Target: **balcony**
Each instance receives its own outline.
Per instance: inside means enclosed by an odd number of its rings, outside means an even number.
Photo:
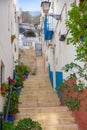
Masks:
[[[45,17],[44,22],[44,40],[52,40],[53,34],[53,29],[50,28],[47,17]]]

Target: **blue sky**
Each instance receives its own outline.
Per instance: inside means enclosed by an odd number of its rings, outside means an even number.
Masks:
[[[41,0],[17,0],[17,11],[20,7],[21,8],[25,11],[40,11],[41,7],[40,8],[41,4]]]

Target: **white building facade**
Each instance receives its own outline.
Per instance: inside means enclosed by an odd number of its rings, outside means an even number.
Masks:
[[[0,83],[7,82],[8,80],[9,75],[11,77],[13,77],[14,63],[15,60],[18,59],[18,31],[17,26],[18,22],[17,24],[16,9],[16,0],[0,0],[0,27],[1,31],[0,32]],[[16,37],[13,43],[11,43],[11,35],[13,35],[14,33]]]
[[[72,45],[67,45],[66,41],[67,36],[68,38],[70,35],[69,30],[66,25],[65,23],[68,18],[68,12],[71,8],[71,4],[75,2],[77,5],[79,2],[79,0],[50,0],[51,4],[49,12],[50,14],[50,9],[53,14],[58,15],[60,16],[59,20],[54,18],[55,17],[49,16],[44,16],[46,17],[50,17],[52,18],[47,18],[48,22],[44,24],[44,28],[45,28],[45,24],[50,24],[51,22],[51,27],[50,31],[52,29],[53,31],[53,34],[50,39],[44,38],[44,48],[45,52],[46,64],[48,68],[50,80],[54,89],[58,92],[58,86],[60,85],[67,75],[62,71],[62,68],[67,64],[74,61],[76,52],[75,49],[76,48]],[[66,37],[65,39],[61,39],[62,37],[60,36],[66,36]],[[51,28],[53,27],[53,29]],[[45,32],[44,33],[45,35]]]

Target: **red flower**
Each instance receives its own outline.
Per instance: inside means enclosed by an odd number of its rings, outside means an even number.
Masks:
[[[16,81],[14,79],[9,77],[8,80],[10,83],[14,83]]]

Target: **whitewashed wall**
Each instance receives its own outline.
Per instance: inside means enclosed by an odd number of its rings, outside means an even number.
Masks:
[[[11,13],[10,11],[11,15],[11,34],[15,34],[16,35],[16,39],[14,41],[12,45],[14,58],[14,60],[15,62],[17,58],[18,60],[18,34],[19,36],[18,31],[18,19],[16,11],[16,0],[12,0],[12,2],[11,7],[12,5],[11,9]]]
[[[2,60],[3,64],[4,64],[4,77],[3,82],[8,80],[7,79],[10,75],[12,78],[13,74],[14,60],[13,45],[11,43],[12,26],[12,15],[13,15],[12,13],[13,9],[11,8],[13,8],[12,4],[13,0],[0,0],[0,31],[1,29],[0,34],[0,65]]]
[[[61,19],[61,20],[58,21],[53,18],[53,24],[54,34],[53,38],[51,42],[52,44],[56,44],[55,53],[55,63],[54,63],[53,62],[52,58],[49,57],[49,58],[50,60],[50,65],[53,66],[53,64],[54,64],[55,64],[56,70],[57,71],[63,71],[61,70],[64,65],[71,62],[75,59],[75,53],[76,55],[75,48],[73,45],[67,45],[66,43],[66,39],[64,42],[60,41],[59,40],[60,35],[62,34],[66,34],[68,29],[67,28],[65,24],[65,20],[66,22],[68,16],[67,14],[69,9],[70,11],[70,4],[74,2],[74,0],[53,0],[51,1],[52,3],[52,8],[50,9],[53,9],[53,13],[56,14],[61,14],[61,10],[62,12]],[[78,4],[78,0],[76,1]],[[66,3],[65,7],[64,5],[65,3]],[[64,7],[64,9],[63,8],[63,5]],[[63,12],[62,10],[62,8],[63,10]],[[49,49],[50,51],[50,48]],[[49,53],[48,55],[49,56]],[[51,68],[52,70],[52,67]]]

